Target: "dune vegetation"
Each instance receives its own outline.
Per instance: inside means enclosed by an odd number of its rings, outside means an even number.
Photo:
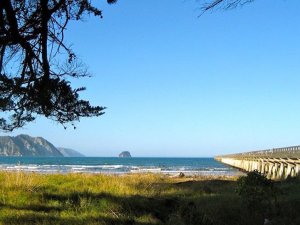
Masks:
[[[164,175],[144,174],[121,175],[65,174],[41,174],[17,172],[0,172],[0,224],[68,224],[72,225],[83,224],[109,224],[113,225],[126,224],[152,225],[157,224],[188,225],[256,225],[263,224],[266,216],[272,222],[268,224],[300,224],[300,216],[298,212],[300,205],[300,179],[294,179],[274,184],[278,193],[275,203],[271,207],[267,215],[254,209],[249,209],[244,198],[237,194],[237,183],[236,178],[220,177],[194,177],[172,178]]]

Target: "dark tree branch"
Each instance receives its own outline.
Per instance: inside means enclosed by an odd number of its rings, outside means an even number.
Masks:
[[[89,76],[87,71],[81,65],[70,47],[65,43],[64,36],[64,32],[70,20],[82,20],[84,16],[92,14],[92,15],[102,17],[102,11],[93,6],[91,0],[25,0],[21,1],[17,0],[0,0],[0,111],[9,113],[9,117],[0,118],[0,129],[5,130],[12,130],[23,126],[27,123],[35,120],[36,116],[41,115],[58,122],[63,125],[77,121],[82,117],[101,116],[104,112],[105,107],[91,106],[89,102],[79,98],[79,92],[85,90],[85,88],[73,89],[70,84],[66,79],[69,76],[77,78],[82,77]],[[63,57],[63,53],[67,53],[66,65],[60,63],[55,57]],[[16,62],[19,62],[19,68],[14,66]],[[115,3],[116,1],[108,1],[108,3]]]
[[[255,1],[253,0],[211,0],[209,1],[201,0],[199,1],[203,2],[201,9],[202,9],[202,14],[208,11],[212,10],[216,8],[229,9],[235,8],[239,6],[242,6],[246,4]]]

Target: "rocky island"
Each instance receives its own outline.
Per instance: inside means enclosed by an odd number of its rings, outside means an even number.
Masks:
[[[124,151],[119,154],[119,158],[131,158],[131,155],[129,151]]]

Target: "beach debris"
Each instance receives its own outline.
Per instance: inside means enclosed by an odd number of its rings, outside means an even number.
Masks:
[[[185,174],[183,172],[179,172],[181,173],[178,173],[174,175],[173,175],[169,177],[176,178],[181,178],[185,177]]]

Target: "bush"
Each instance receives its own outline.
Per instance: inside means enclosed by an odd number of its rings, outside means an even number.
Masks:
[[[274,188],[274,183],[272,180],[268,179],[262,174],[256,170],[248,173],[246,177],[241,177],[237,180],[237,184],[236,193],[241,196],[249,210],[250,210],[263,216],[267,219],[273,211],[276,204],[278,191]]]

